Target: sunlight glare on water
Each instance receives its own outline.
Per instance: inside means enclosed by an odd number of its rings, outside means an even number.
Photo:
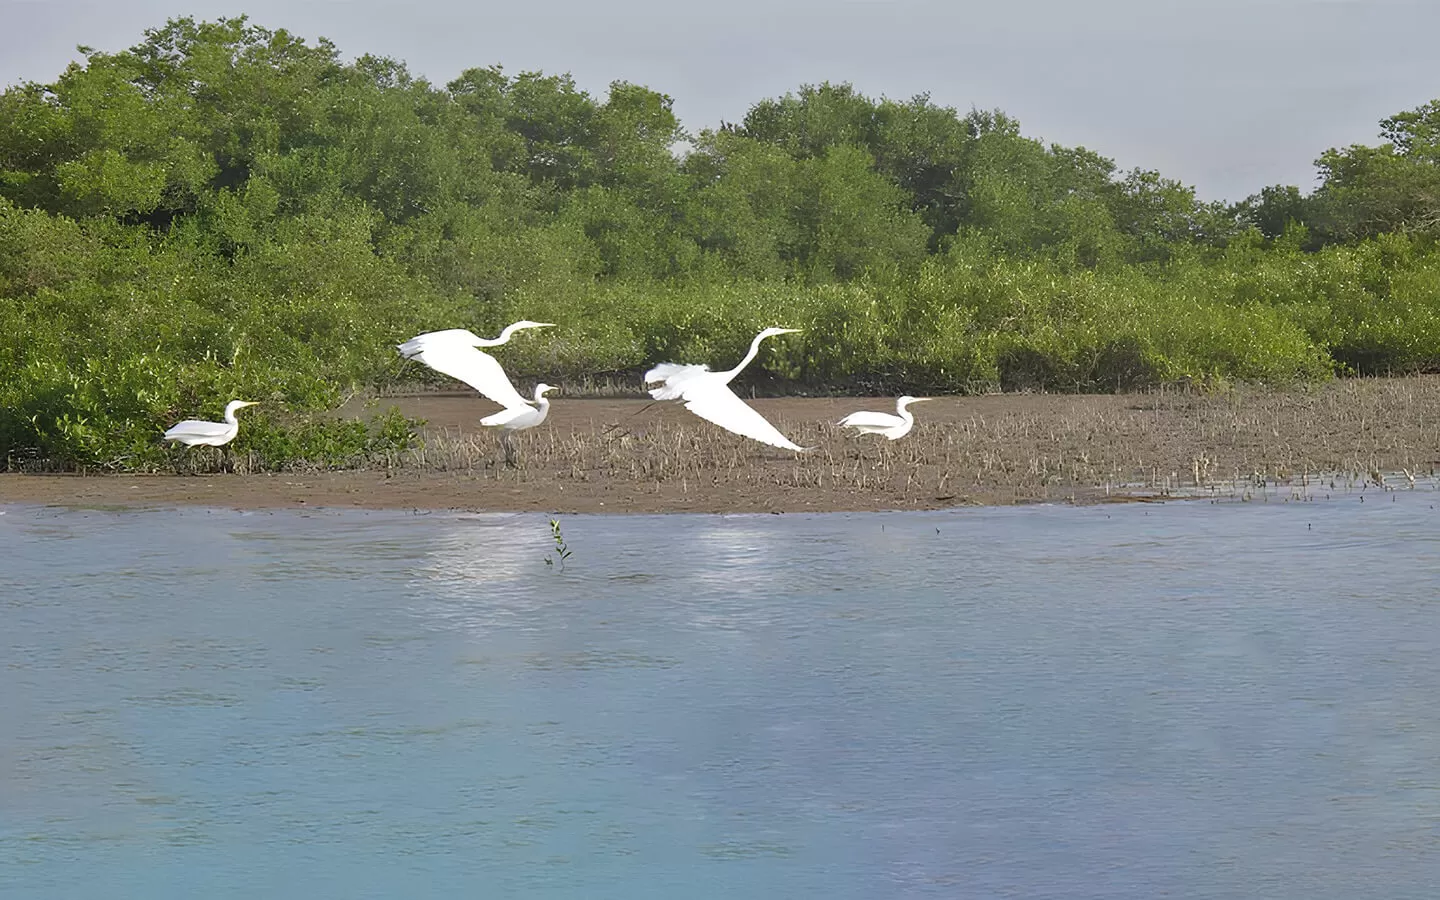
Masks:
[[[563,516],[571,556],[560,569],[545,516],[505,514],[0,508],[0,893],[18,897],[995,897],[1060,898],[1432,896],[1440,874],[1440,521],[1434,492],[1373,493],[1325,502],[1044,507],[918,513],[757,516]]]

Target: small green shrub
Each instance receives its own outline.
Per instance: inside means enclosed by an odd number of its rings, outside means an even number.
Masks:
[[[393,408],[369,420],[312,418],[288,423],[283,417],[257,416],[244,423],[234,445],[235,453],[245,455],[249,469],[259,471],[280,471],[298,469],[335,469],[356,467],[379,462],[395,462],[400,454],[414,444],[415,432],[420,423],[408,419]]]

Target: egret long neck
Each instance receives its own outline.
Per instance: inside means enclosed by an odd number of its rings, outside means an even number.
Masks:
[[[513,323],[503,329],[499,336],[493,339],[483,339],[477,342],[474,346],[481,347],[493,347],[500,346],[508,342],[519,323]]]
[[[739,374],[758,354],[761,343],[766,335],[760,334],[755,337],[751,344],[748,352],[738,365],[732,369],[722,373],[724,382],[727,383]]]

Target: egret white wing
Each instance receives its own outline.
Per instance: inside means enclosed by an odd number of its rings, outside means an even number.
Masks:
[[[447,329],[418,335],[397,346],[397,350],[407,358],[413,358],[428,347],[452,344],[472,347],[482,343],[482,339],[466,329]]]
[[[859,411],[848,415],[836,424],[843,426],[860,427],[889,428],[904,425],[904,420],[900,417],[892,414],[867,411]]]
[[[486,426],[500,426],[525,427],[529,420],[539,416],[539,410],[527,404],[524,408],[508,407],[481,419],[480,424]]]
[[[662,363],[646,372],[643,381],[647,385],[656,382],[665,382],[661,386],[650,390],[651,396],[658,400],[678,399],[682,396],[684,384],[695,377],[711,373],[707,365]]]
[[[644,380],[646,384],[658,381],[669,381],[682,374],[686,377],[705,373],[710,371],[708,366],[703,364],[680,364],[667,362],[658,364],[645,373]]]
[[[171,440],[187,439],[192,440],[210,438],[221,438],[229,436],[233,427],[227,423],[215,422],[200,420],[186,420],[176,424],[165,432],[164,438]]]
[[[747,405],[722,382],[710,381],[699,384],[693,384],[683,393],[684,404],[691,412],[734,433],[774,446],[799,451],[806,449],[791,442],[759,413]]]
[[[491,356],[471,346],[452,341],[437,341],[425,345],[412,358],[439,372],[450,376],[469,385],[481,394],[507,408],[532,408],[530,402],[521,396],[511,383],[498,362]]]

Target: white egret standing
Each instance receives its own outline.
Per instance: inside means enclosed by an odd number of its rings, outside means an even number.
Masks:
[[[734,369],[713,373],[706,365],[661,363],[644,374],[644,384],[663,382],[661,386],[648,391],[657,400],[679,399],[693,413],[729,431],[770,445],[798,451],[807,450],[791,442],[763,417],[729,389],[728,385],[758,354],[761,342],[767,337],[801,331],[797,329],[771,327],[763,330],[753,340],[747,354]]]
[[[223,422],[216,422],[201,420],[187,420],[179,422],[166,431],[163,436],[164,440],[181,442],[188,446],[205,445],[218,447],[227,444],[237,436],[239,423],[234,413],[241,408],[257,404],[249,401],[233,400],[226,405]]]
[[[509,325],[494,340],[481,338],[466,329],[451,329],[422,334],[396,346],[398,351],[407,359],[413,359],[469,385],[483,395],[509,409],[533,409],[528,401],[517,392],[496,360],[479,349],[499,346],[508,342],[513,333],[523,329],[553,327],[552,323],[541,323],[523,320]]]
[[[481,425],[502,428],[502,442],[505,452],[506,465],[514,466],[514,449],[510,438],[514,431],[523,430],[535,427],[544,422],[549,412],[550,402],[544,395],[547,391],[559,390],[555,387],[541,383],[536,385],[534,392],[534,407],[527,403],[520,407],[509,407],[479,420]]]
[[[910,432],[914,423],[914,418],[907,408],[910,404],[927,401],[932,398],[919,398],[906,395],[899,398],[896,403],[897,415],[878,412],[860,411],[848,415],[838,422],[839,426],[851,427],[862,433],[880,434],[892,441],[901,438]]]

